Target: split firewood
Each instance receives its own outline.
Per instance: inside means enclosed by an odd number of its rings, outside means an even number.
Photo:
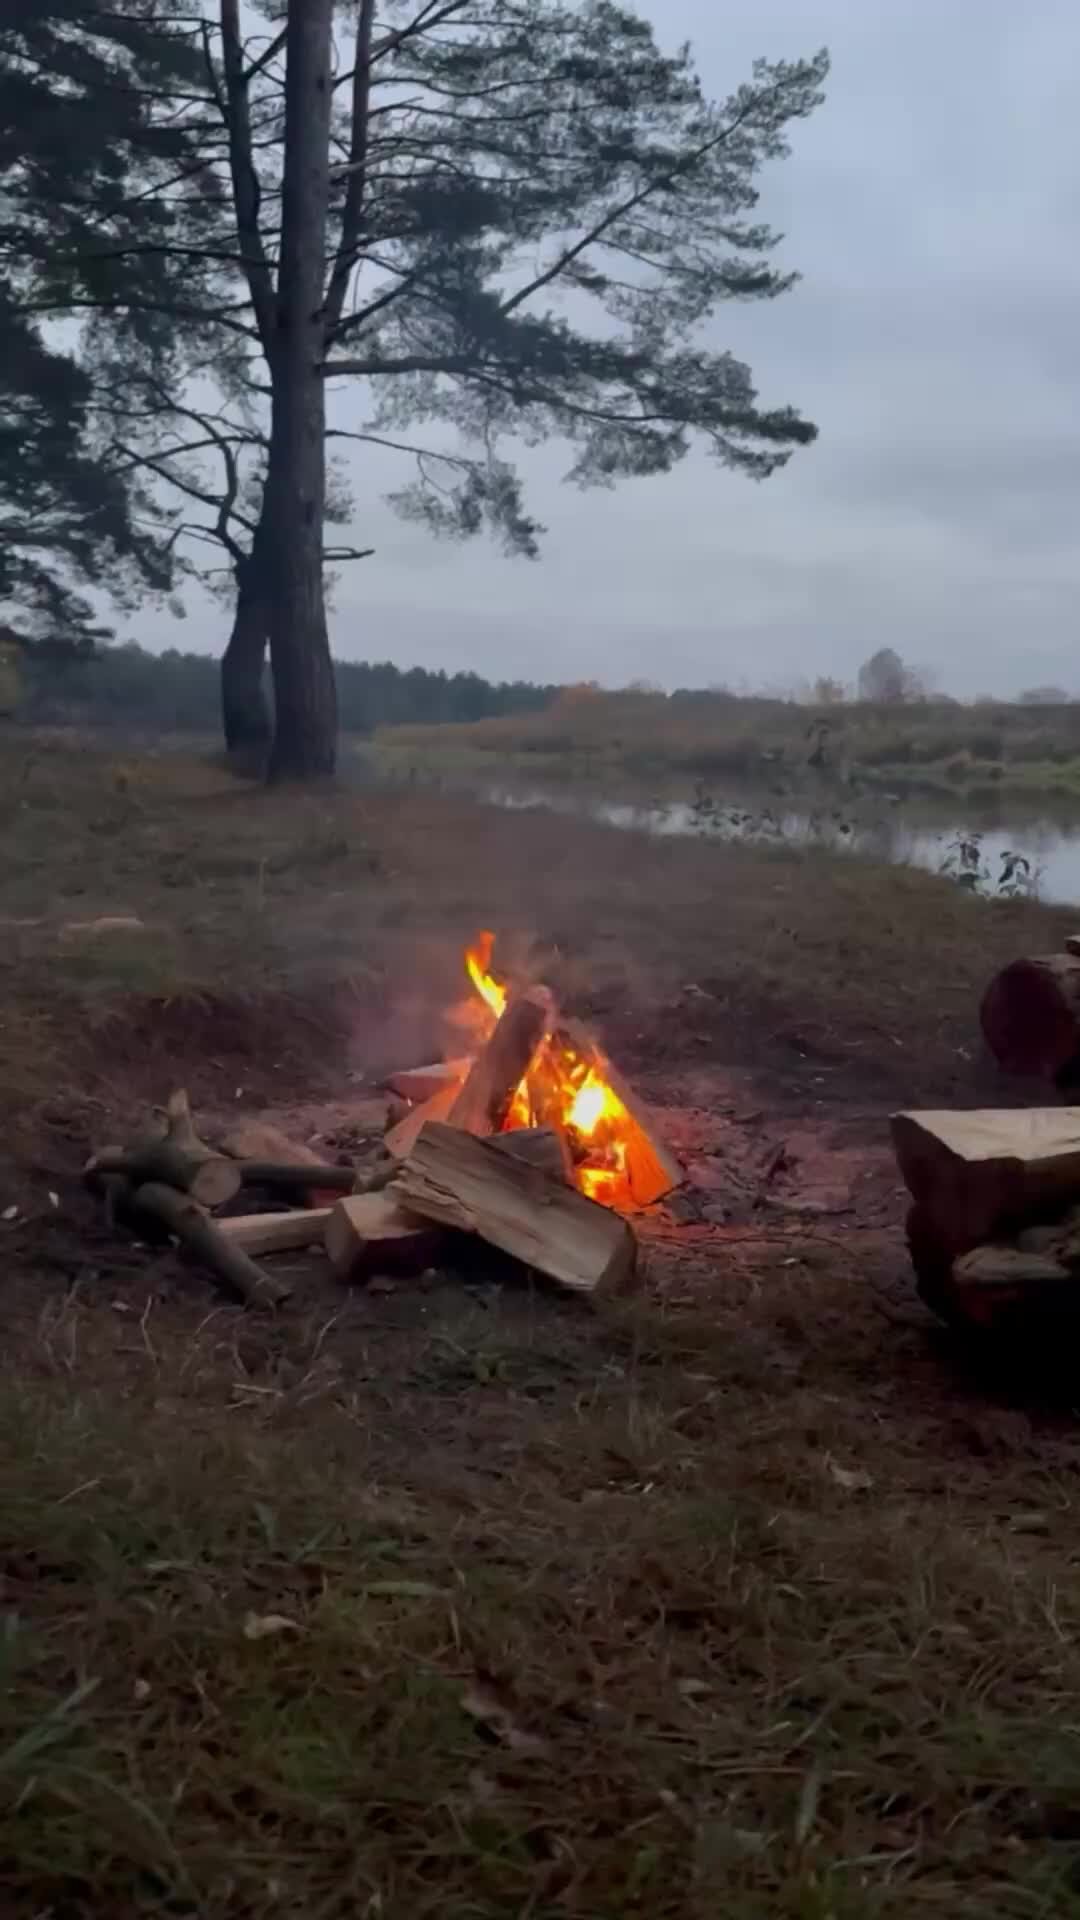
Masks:
[[[471,1135],[454,1126],[430,1121],[422,1130],[390,1193],[412,1213],[474,1234],[572,1291],[585,1293],[616,1292],[629,1284],[636,1269],[636,1241],[628,1222],[617,1213],[586,1198],[583,1194],[502,1152],[494,1143]]]
[[[1074,951],[1035,958],[1018,958],[990,981],[979,1010],[983,1034],[998,1063],[1009,1073],[1057,1080],[1075,1065],[1080,1055],[1080,958]]]
[[[88,1176],[118,1176],[136,1186],[148,1183],[163,1184],[188,1194],[206,1208],[218,1207],[235,1197],[242,1183],[240,1172],[231,1160],[214,1152],[195,1132],[185,1091],[179,1090],[171,1096],[165,1111],[165,1132],[121,1150],[111,1148],[93,1157],[86,1170]]]
[[[388,1192],[348,1196],[331,1209],[324,1228],[324,1244],[337,1279],[359,1283],[376,1275],[416,1276],[436,1261],[447,1237],[440,1227],[409,1212]]]
[[[131,1217],[136,1221],[143,1219],[154,1222],[175,1238],[217,1277],[227,1291],[251,1306],[277,1306],[289,1297],[290,1289],[258,1266],[245,1251],[233,1244],[190,1195],[178,1192],[174,1187],[154,1182],[148,1182],[137,1187],[131,1195],[129,1205]]]
[[[452,1087],[456,1093],[471,1068],[472,1060],[469,1056],[458,1059],[395,1072],[387,1077],[385,1083],[389,1090],[410,1103],[422,1103],[444,1089]]]
[[[1049,1108],[1044,1109],[901,1113],[892,1117],[892,1137],[900,1170],[916,1205],[916,1233],[923,1258],[932,1262],[934,1248],[945,1263],[977,1246],[1052,1217],[1080,1194],[1080,1108]]]
[[[252,1256],[302,1249],[322,1244],[326,1224],[332,1211],[329,1207],[232,1216],[215,1223],[229,1244]]]
[[[572,1162],[564,1133],[553,1128],[530,1127],[510,1129],[493,1136],[491,1144],[499,1150],[559,1181],[570,1183],[573,1178]]]
[[[384,1145],[390,1155],[396,1160],[404,1159],[410,1151],[423,1125],[430,1120],[447,1120],[458,1096],[460,1088],[450,1083],[435,1093],[391,1126],[385,1137]]]
[[[510,999],[484,1047],[480,1050],[446,1117],[453,1127],[478,1137],[499,1133],[505,1127],[516,1091],[527,1076],[535,1058],[555,1019],[555,1004],[550,991],[542,986],[531,987]]]

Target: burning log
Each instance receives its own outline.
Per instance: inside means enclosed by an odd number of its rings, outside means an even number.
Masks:
[[[636,1240],[627,1222],[618,1214],[512,1157],[491,1141],[478,1138],[454,1126],[431,1121],[424,1126],[391,1192],[414,1214],[476,1235],[570,1290],[583,1293],[620,1291],[632,1281],[636,1264]]]
[[[1022,958],[1013,962],[991,981],[981,1002],[980,1019],[984,1038],[998,1062],[1009,1073],[1059,1081],[1080,1061],[1080,957],[1070,951],[1038,958]]]
[[[249,1306],[276,1306],[288,1299],[291,1289],[259,1267],[241,1247],[235,1246],[192,1198],[167,1185],[149,1182],[134,1189],[127,1206],[133,1221],[151,1221],[175,1238],[218,1278],[226,1290]]]
[[[195,1132],[186,1092],[179,1090],[171,1095],[165,1111],[166,1125],[164,1133],[124,1149],[110,1148],[93,1157],[85,1170],[89,1180],[119,1179],[133,1186],[163,1184],[188,1195],[206,1209],[225,1204],[239,1192],[242,1182],[240,1171],[231,1160],[214,1152]]]
[[[388,1191],[351,1196],[339,1202],[330,1212],[324,1228],[324,1244],[337,1279],[357,1283],[378,1275],[414,1276],[424,1271],[438,1257],[446,1237],[439,1227],[408,1212]]]
[[[682,1169],[657,1138],[647,1109],[587,1029],[576,1021],[562,1021],[552,1037],[551,1051],[557,1057],[568,1050],[589,1064],[581,1096],[573,1104],[569,1117],[588,1149],[590,1140],[599,1135],[601,1147],[605,1130],[614,1137],[616,1165],[622,1180],[605,1181],[602,1172],[595,1183],[586,1182],[586,1191],[595,1186],[595,1198],[606,1198],[605,1185],[613,1187],[612,1199],[637,1208],[649,1207],[682,1183]],[[595,1119],[588,1105],[590,1093],[595,1093]]]
[[[535,985],[509,1001],[487,1042],[477,1056],[447,1115],[450,1125],[477,1137],[499,1133],[507,1124],[517,1091],[525,1080],[555,1017],[554,1001],[548,989]]]

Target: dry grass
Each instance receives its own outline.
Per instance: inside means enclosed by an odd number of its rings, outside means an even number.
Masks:
[[[456,725],[385,728],[377,736],[384,747],[447,758],[470,756],[569,769],[584,780],[617,771],[642,779],[672,776],[785,781],[805,779],[809,767],[871,792],[886,786],[964,793],[974,789],[1074,796],[1080,791],[1080,704],[1046,708],[1004,704],[963,706],[950,701],[895,707],[856,703],[818,708],[780,699],[702,693],[674,698],[643,692],[596,693],[571,688],[543,711]]]
[[[1073,1511],[1080,1447],[1068,1415],[998,1410],[894,1295],[903,1273],[897,1235],[859,1226],[815,1239],[791,1228],[651,1244],[648,1305],[610,1317],[478,1277],[387,1298],[324,1296],[314,1275],[272,1326],[211,1305],[168,1255],[153,1263],[45,1207],[7,1235],[5,1359],[0,1375],[0,1648],[0,1881],[5,1915],[409,1920],[714,1920],[906,1920],[913,1914],[1023,1920],[1080,1913],[1080,1768],[1075,1729],[1080,1605]],[[817,1099],[834,1090],[971,1092],[972,994],[995,958],[1057,937],[1061,922],[1036,906],[986,906],[933,879],[818,856],[666,843],[412,796],[276,797],[236,790],[197,765],[43,754],[2,781],[7,913],[32,921],[3,943],[0,1073],[26,1105],[14,1179],[77,1167],[84,1140],[183,1068],[219,1100],[263,1073],[279,1097],[342,1081],[342,1036],[368,1061],[455,987],[459,937],[481,920],[532,935],[569,995],[592,1010],[650,1084],[739,1059],[795,1068]],[[122,908],[138,910],[153,933],[66,943],[62,922]]]
[[[78,1064],[71,1051],[77,1025],[100,1060],[103,1033],[125,1058],[153,1051],[164,1005],[168,1038],[186,1009],[204,1049],[214,1033],[213,1008],[230,1008],[240,1052],[259,1053],[269,1024],[276,1056],[290,1041],[279,1014],[288,994],[300,1040],[310,1056],[313,1040],[295,1019],[299,1005],[326,1028],[351,1035],[364,1065],[389,1065],[407,1048],[434,1044],[430,1015],[458,992],[462,942],[483,923],[534,949],[565,996],[613,1024],[620,1046],[644,1060],[691,1058],[706,1045],[724,1059],[797,1067],[807,1062],[886,1097],[945,1097],[968,1079],[978,1051],[975,1006],[990,969],[1021,951],[1057,944],[1071,917],[1030,902],[975,901],[946,879],[822,851],[666,840],[533,812],[511,814],[423,791],[269,795],[178,756],[134,759],[58,746],[26,749],[14,735],[0,769],[5,875],[0,991],[13,1011],[0,1033],[0,1059],[24,1101],[49,1078],[44,1060]],[[136,912],[145,927],[90,937],[64,935],[69,922]]]
[[[1076,1912],[1080,1776],[1074,1727],[1080,1624],[1072,1490],[1080,1455],[1074,1436],[953,1401],[943,1419],[940,1367],[921,1339],[851,1309],[850,1287],[823,1280],[815,1303],[777,1267],[767,1306],[744,1295],[702,1320],[607,1323],[562,1312],[551,1300],[476,1303],[435,1296],[422,1323],[366,1320],[319,1378],[315,1327],[284,1329],[271,1353],[239,1345],[226,1316],[200,1329],[168,1307],[130,1312],[110,1342],[105,1298],[69,1301],[0,1392],[0,1543],[5,1565],[4,1700],[0,1713],[0,1873],[10,1914],[417,1916],[643,1917],[737,1915],[892,1920],[918,1913],[1022,1917]],[[841,1310],[844,1347],[821,1323]]]

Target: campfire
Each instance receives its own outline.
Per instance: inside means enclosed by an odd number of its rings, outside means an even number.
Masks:
[[[625,1213],[651,1206],[680,1182],[680,1169],[654,1137],[645,1110],[586,1028],[560,1015],[548,988],[532,986],[515,994],[492,972],[494,937],[485,930],[465,952],[465,971],[475,993],[458,1018],[478,1030],[479,1047],[473,1056],[389,1076],[387,1084],[396,1094],[419,1104],[387,1138],[391,1153],[408,1153],[420,1129],[428,1120],[445,1120],[475,1134],[491,1135],[533,1129],[555,1135],[556,1156],[584,1196]]]
[[[401,1103],[369,1165],[330,1165],[260,1122],[233,1128],[211,1144],[196,1131],[184,1093],[173,1094],[153,1135],[96,1153],[85,1169],[86,1184],[106,1201],[109,1217],[150,1239],[178,1241],[234,1295],[251,1304],[279,1305],[289,1288],[257,1264],[255,1256],[324,1244],[337,1277],[355,1282],[417,1273],[452,1257],[462,1235],[471,1236],[568,1289],[585,1293],[620,1290],[635,1276],[637,1244],[629,1216],[654,1204],[681,1182],[680,1168],[658,1140],[645,1109],[586,1026],[562,1013],[550,988],[538,983],[509,983],[493,970],[494,939],[484,932],[464,955],[471,996],[456,1021],[473,1039],[467,1055],[390,1074],[385,1084]]]

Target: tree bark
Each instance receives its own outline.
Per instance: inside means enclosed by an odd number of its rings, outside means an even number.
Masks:
[[[264,672],[269,636],[269,600],[265,573],[261,572],[257,537],[252,551],[237,568],[237,598],[232,630],[222,659],[221,684],[223,730],[227,752],[254,773],[264,774],[272,740],[272,720],[265,687]]]
[[[326,621],[323,570],[325,496],[324,283],[328,216],[333,0],[290,0],[286,33],[285,134],[281,245],[276,323],[271,355],[271,438],[264,511],[272,592],[270,603],[270,652],[274,686],[275,728],[268,772],[270,781],[309,780],[334,774],[337,725],[336,694]]]

